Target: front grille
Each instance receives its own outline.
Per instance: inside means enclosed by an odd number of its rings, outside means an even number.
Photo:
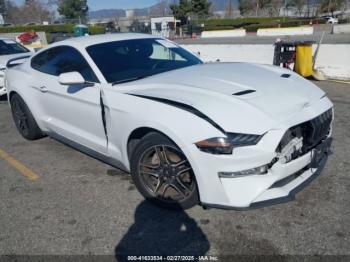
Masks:
[[[303,138],[303,146],[300,152],[292,158],[294,159],[308,152],[317,145],[324,139],[325,139],[330,132],[331,128],[331,124],[333,117],[333,113],[332,109],[327,110],[327,111],[315,118],[306,122],[300,124],[289,129],[283,137],[277,149],[277,152],[281,152],[284,147],[295,137]]]
[[[304,129],[303,135],[304,141],[305,146],[309,149],[314,147],[322,141],[330,132],[331,128],[331,124],[333,116],[332,109],[331,109],[317,117],[303,124],[302,129]]]

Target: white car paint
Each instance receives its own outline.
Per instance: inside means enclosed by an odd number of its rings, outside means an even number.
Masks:
[[[106,158],[112,164],[126,171],[130,171],[127,143],[131,133],[141,127],[148,127],[159,131],[171,138],[181,149],[189,160],[196,176],[201,202],[206,205],[234,208],[247,208],[261,201],[278,199],[292,194],[296,188],[314,175],[318,168],[307,168],[297,177],[283,186],[270,188],[273,184],[301,170],[310,164],[314,149],[292,161],[284,164],[280,157],[263,175],[253,174],[229,178],[220,177],[219,172],[239,172],[269,164],[278,156],[276,149],[282,138],[289,128],[315,118],[333,108],[332,103],[318,87],[294,73],[277,67],[243,63],[217,63],[197,65],[160,74],[140,80],[113,86],[108,83],[84,48],[94,44],[131,39],[153,38],[152,36],[137,34],[119,34],[69,39],[51,46],[67,45],[78,49],[88,62],[101,83],[74,91],[60,84],[58,77],[45,74],[31,68],[30,59],[18,66],[9,69],[6,78],[6,86],[11,95],[15,91],[25,100],[40,128],[50,135],[71,141],[78,145]],[[142,97],[143,96],[165,99],[189,105],[200,111],[227,132],[263,135],[261,139],[255,146],[235,147],[231,155],[216,155],[200,151],[194,143],[213,137],[224,137],[223,132],[205,119],[183,109]],[[105,134],[101,113],[100,94],[104,105],[108,140]],[[256,92],[240,96],[232,94],[246,90],[254,90]]]
[[[4,86],[4,79],[5,75],[6,67],[7,62],[11,59],[19,57],[26,55],[26,53],[21,53],[17,54],[5,55],[0,55],[0,97],[6,94],[7,92],[5,87]],[[13,42],[15,41],[10,39],[4,38],[0,38],[0,40],[10,41],[14,41]]]
[[[331,17],[327,17],[326,20],[327,18],[327,22],[325,23],[330,24],[337,24],[339,20],[337,19],[339,18]]]

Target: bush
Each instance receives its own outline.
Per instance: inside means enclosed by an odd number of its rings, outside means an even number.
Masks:
[[[104,34],[106,31],[106,27],[104,26],[89,26],[89,33],[92,35],[100,34]]]
[[[203,28],[207,31],[218,30],[226,30],[242,28],[246,29],[249,32],[256,32],[260,28],[266,28],[289,27],[293,27],[309,25],[311,20],[313,24],[321,24],[326,22],[324,20],[316,19],[304,19],[286,18],[283,22],[283,17],[273,18],[248,18],[226,19],[215,19],[204,21],[205,27]]]
[[[279,23],[283,21],[287,21],[291,19],[287,17],[286,16],[283,20],[283,17],[262,17],[258,18],[254,17],[249,17],[247,18],[226,19],[217,19],[199,20],[198,23],[202,23],[206,26],[232,26],[232,27],[241,25],[242,24],[260,24],[275,23]]]
[[[12,33],[25,32],[32,31],[41,32],[45,32],[47,35],[51,33],[73,33],[75,25],[73,24],[61,24],[57,25],[44,25],[24,26],[2,27],[0,27],[0,33]],[[89,30],[90,34],[101,34],[105,33],[105,27],[103,26],[89,26]]]
[[[350,23],[350,18],[343,18],[338,20],[340,21],[337,23],[341,24],[345,24]]]
[[[12,33],[23,32],[34,31],[38,32],[55,33],[70,33],[74,31],[74,25],[72,24],[64,24],[62,25],[43,25],[23,26],[1,27],[0,28],[0,33]]]
[[[45,32],[46,36],[47,43],[52,43],[52,34],[50,33],[46,33]]]

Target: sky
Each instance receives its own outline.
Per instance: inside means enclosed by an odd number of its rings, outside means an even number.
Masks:
[[[109,8],[114,9],[120,9],[137,8],[141,8],[150,6],[157,2],[157,0],[88,0],[88,3],[90,10],[109,9]],[[24,2],[24,0],[15,0],[16,4],[20,4]]]

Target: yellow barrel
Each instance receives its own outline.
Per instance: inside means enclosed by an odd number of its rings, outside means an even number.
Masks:
[[[304,77],[308,77],[312,75],[313,74],[313,70],[312,51],[312,45],[297,45],[296,50],[296,55],[295,70],[296,72]]]

